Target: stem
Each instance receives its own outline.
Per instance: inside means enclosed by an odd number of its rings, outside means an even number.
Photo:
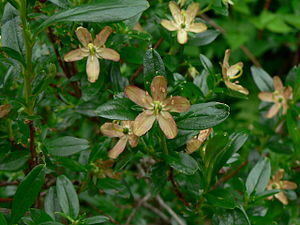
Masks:
[[[209,4],[208,3],[207,7],[204,8],[204,9],[200,11],[199,15],[200,15],[210,10],[215,1],[216,0],[211,0]]]
[[[162,149],[164,154],[167,155],[168,155],[168,149],[166,141],[166,138],[164,134],[162,134],[160,138],[161,144]]]

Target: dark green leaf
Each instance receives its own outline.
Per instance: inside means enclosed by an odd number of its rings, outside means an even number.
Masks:
[[[189,175],[194,174],[199,168],[196,160],[191,156],[186,153],[181,152],[179,153],[178,154],[177,152],[172,155],[168,155],[167,158],[169,165],[179,172],[182,173]]]
[[[113,63],[111,64],[110,75],[111,81],[114,88],[116,92],[120,92],[124,90],[126,86],[130,85],[129,84],[128,79],[121,75],[120,66],[120,64],[118,63]]]
[[[249,222],[247,215],[246,217],[242,210],[238,209],[234,209],[232,210],[226,209],[228,210],[219,210],[214,214],[213,219],[213,225],[251,225]]]
[[[235,202],[234,197],[232,193],[232,190],[226,189],[216,189],[218,190],[214,190],[205,195],[206,200],[207,198],[208,203],[214,206],[229,209],[233,209],[237,206]]]
[[[87,224],[97,224],[109,221],[109,218],[105,216],[96,216],[88,218],[85,220],[86,225]]]
[[[3,225],[7,225],[7,222],[3,214],[0,213],[0,224]]]
[[[45,222],[52,221],[52,219],[44,210],[36,209],[30,209],[31,217],[33,221],[37,224],[40,224]]]
[[[11,48],[7,47],[0,47],[0,56],[6,58],[11,58],[16,60],[22,64],[24,66],[25,64],[23,56],[17,51]]]
[[[57,214],[56,213],[61,211],[60,208],[56,192],[56,189],[54,187],[50,187],[47,194],[45,198],[44,205],[45,210],[47,213],[47,214],[51,216],[51,218],[55,220],[57,216]]]
[[[214,41],[218,36],[221,33],[217,30],[207,30],[207,31],[196,34],[195,37],[190,40],[189,40],[188,44],[191,45],[198,46],[202,46],[207,45]]]
[[[11,224],[17,223],[27,210],[34,202],[38,195],[44,183],[45,176],[44,165],[38,165],[30,172],[20,184],[17,189],[16,193],[15,193],[12,205],[12,209]]]
[[[299,127],[297,122],[297,118],[299,115],[296,110],[293,107],[289,109],[287,113],[287,124],[288,132],[290,136],[292,139],[294,146],[295,150],[298,151],[300,150],[300,132]]]
[[[261,68],[260,68],[253,66],[251,68],[252,76],[256,84],[260,91],[265,91],[272,92],[274,89],[273,80],[271,76],[265,71]]]
[[[155,195],[161,192],[167,182],[167,174],[168,168],[166,164],[161,162],[162,163],[157,163],[153,166],[151,170],[152,188],[152,194]]]
[[[200,61],[205,70],[209,72],[209,74],[213,74],[212,75],[214,74],[214,70],[212,62],[204,55],[200,54]]]
[[[24,166],[24,165],[27,161],[29,157],[29,156],[28,152],[20,151],[16,151],[18,152],[12,152],[5,154],[0,154],[0,171],[14,171],[18,170],[22,167]]]

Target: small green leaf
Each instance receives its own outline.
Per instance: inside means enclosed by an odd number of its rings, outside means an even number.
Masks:
[[[60,208],[58,201],[57,195],[55,187],[50,187],[47,194],[45,198],[44,204],[44,208],[47,214],[50,215],[53,220],[55,220],[57,216],[57,214],[56,213],[61,211]]]
[[[66,137],[61,137],[55,138],[48,140],[46,140],[45,145],[49,153],[55,156],[67,156],[72,155],[87,149],[89,148],[89,142],[85,139],[75,138],[77,137],[64,136]]]
[[[207,45],[211,43],[219,36],[220,32],[221,31],[215,30],[207,30],[207,31],[196,34],[191,40],[190,39],[188,43],[189,45],[198,46],[202,46]]]
[[[265,71],[261,68],[260,68],[253,66],[251,68],[252,76],[256,84],[260,91],[264,91],[271,92],[274,90],[273,80],[271,76]]]
[[[27,161],[29,157],[29,156],[28,152],[20,151],[14,151],[16,152],[11,152],[4,154],[0,154],[0,171],[16,171],[23,167]]]
[[[79,212],[79,202],[77,194],[73,185],[69,179],[66,176],[62,175],[57,178],[56,186],[57,196],[61,208],[65,215],[69,216],[73,219],[77,219]]]
[[[202,54],[200,54],[200,61],[205,70],[209,72],[209,74],[214,74],[214,70],[212,62],[204,55]]]
[[[34,202],[38,195],[44,183],[45,175],[44,165],[38,165],[30,172],[20,184],[17,189],[16,193],[15,193],[12,205],[12,209],[11,224],[17,223],[27,210]]]
[[[0,47],[0,56],[6,58],[11,58],[16,60],[22,64],[24,66],[25,64],[23,56],[17,51],[11,48],[7,47]]]
[[[189,175],[193,174],[199,169],[197,161],[191,156],[186,153],[181,152],[178,154],[179,153],[174,153],[172,156],[170,155],[167,156],[167,160],[170,166],[179,172],[182,173]]]
[[[300,133],[299,126],[297,122],[297,118],[299,115],[296,110],[292,107],[288,110],[287,115],[287,124],[288,132],[290,136],[292,139],[295,150],[299,152],[300,150]]]
[[[96,224],[103,223],[109,221],[109,218],[105,216],[93,216],[95,217],[90,217],[85,220],[85,223],[88,224]]]

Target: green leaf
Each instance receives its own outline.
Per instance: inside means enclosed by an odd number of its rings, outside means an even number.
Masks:
[[[152,166],[151,171],[151,180],[152,180],[151,184],[152,188],[151,187],[152,195],[156,195],[160,193],[163,189],[164,188],[166,183],[167,183],[167,174],[168,168],[166,164],[162,162],[159,162]]]
[[[268,158],[264,158],[264,159],[259,161],[250,172],[247,178],[246,183],[246,189],[249,195],[250,195],[253,193],[260,193],[264,191],[267,185],[270,178],[271,171],[271,167],[270,162]]]
[[[177,152],[172,155],[168,155],[167,158],[167,160],[170,166],[179,172],[182,173],[189,175],[193,174],[199,169],[197,161],[191,156],[189,154],[181,152],[179,153],[178,154]]]
[[[297,122],[297,118],[299,115],[296,110],[292,107],[288,109],[287,116],[287,124],[288,132],[290,136],[292,139],[295,150],[299,152],[300,150],[300,133],[299,126]]]
[[[21,151],[17,151],[15,152],[11,152],[4,154],[0,154],[0,171],[16,171],[23,167],[27,161],[29,157],[29,156],[28,152]]]
[[[109,221],[109,218],[105,216],[95,216],[93,217],[87,218],[85,221],[86,224],[96,224],[103,223]]]
[[[271,76],[265,71],[261,68],[260,68],[253,66],[251,68],[252,76],[256,84],[260,91],[264,91],[271,92],[274,90],[273,80]]]
[[[45,222],[38,224],[41,225],[63,225],[63,224],[58,222],[48,221],[49,222]]]
[[[44,210],[36,209],[30,209],[31,217],[33,221],[37,224],[40,224],[45,222],[52,221],[52,219]]]
[[[65,215],[66,215],[72,218],[72,219],[76,219],[79,213],[79,202],[77,194],[73,185],[69,179],[66,176],[62,175],[57,178],[56,187],[57,195],[60,206]]]
[[[122,92],[125,88],[125,87],[129,85],[128,79],[123,76],[122,75],[120,69],[120,63],[113,62],[115,63],[111,63],[110,76],[113,87],[116,92]]]
[[[233,209],[237,206],[235,202],[234,197],[232,193],[232,190],[226,189],[216,189],[206,194],[205,197],[207,199],[208,203],[212,205],[212,206],[224,208],[229,209]]]
[[[205,70],[209,72],[209,74],[213,74],[212,75],[214,74],[214,70],[212,62],[204,55],[202,54],[200,54],[200,61]]]
[[[213,216],[213,224],[216,225],[251,225],[249,221],[248,216],[240,209],[228,209],[224,210],[217,210],[217,211]]]
[[[216,102],[211,102],[207,103],[203,103],[197,104],[191,106],[189,111],[185,113],[182,113],[176,120],[177,127],[180,129],[187,130],[201,130],[214,127],[224,121],[229,115],[229,108],[230,107],[225,104]]]
[[[3,214],[1,212],[0,215],[0,224],[3,225],[7,225],[7,222]]]
[[[87,149],[89,148],[89,142],[85,139],[78,138],[69,136],[64,136],[66,137],[60,137],[48,140],[46,140],[45,145],[49,153],[55,156],[67,156],[72,155]]]
[[[144,56],[143,67],[144,65],[144,82],[146,90],[150,91],[150,86],[152,81],[154,77],[160,75],[165,76],[165,67],[162,59],[159,54],[155,49],[152,48],[147,50]]]
[[[127,98],[118,98],[120,99],[115,99],[108,101],[102,105],[97,108],[95,112],[98,116],[109,119],[116,120],[134,120],[137,115],[137,113],[131,109],[135,104],[130,100]]]
[[[150,6],[146,0],[102,0],[95,3],[91,4],[80,5],[80,6],[57,13],[51,16],[38,27],[38,30],[41,30],[54,23],[63,22],[93,22],[104,23],[120,21],[128,19],[146,10]]]
[[[7,47],[0,47],[0,56],[6,58],[11,58],[16,60],[22,64],[24,66],[25,64],[23,56],[17,51],[11,48]]]
[[[55,220],[57,216],[56,213],[61,211],[60,208],[58,201],[57,195],[55,187],[50,187],[47,194],[45,198],[44,204],[44,208],[47,214],[50,215],[53,220]]]
[[[44,165],[38,165],[30,172],[20,184],[18,187],[13,199],[12,206],[12,214],[10,223],[12,224],[17,223],[27,210],[34,202],[38,195],[44,183],[45,175]]]
[[[207,30],[207,31],[196,34],[193,38],[189,40],[188,44],[190,45],[197,46],[202,46],[207,45],[211,43],[219,36],[220,32],[221,31],[215,30]]]

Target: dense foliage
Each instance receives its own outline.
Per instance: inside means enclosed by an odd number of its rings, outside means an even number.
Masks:
[[[295,225],[300,224],[299,189],[300,151],[300,67],[296,67],[300,60],[300,0],[180,0],[176,1],[152,0],[0,0],[1,29],[0,52],[0,225],[125,224],[158,224],[187,225],[191,224],[234,225]]]

